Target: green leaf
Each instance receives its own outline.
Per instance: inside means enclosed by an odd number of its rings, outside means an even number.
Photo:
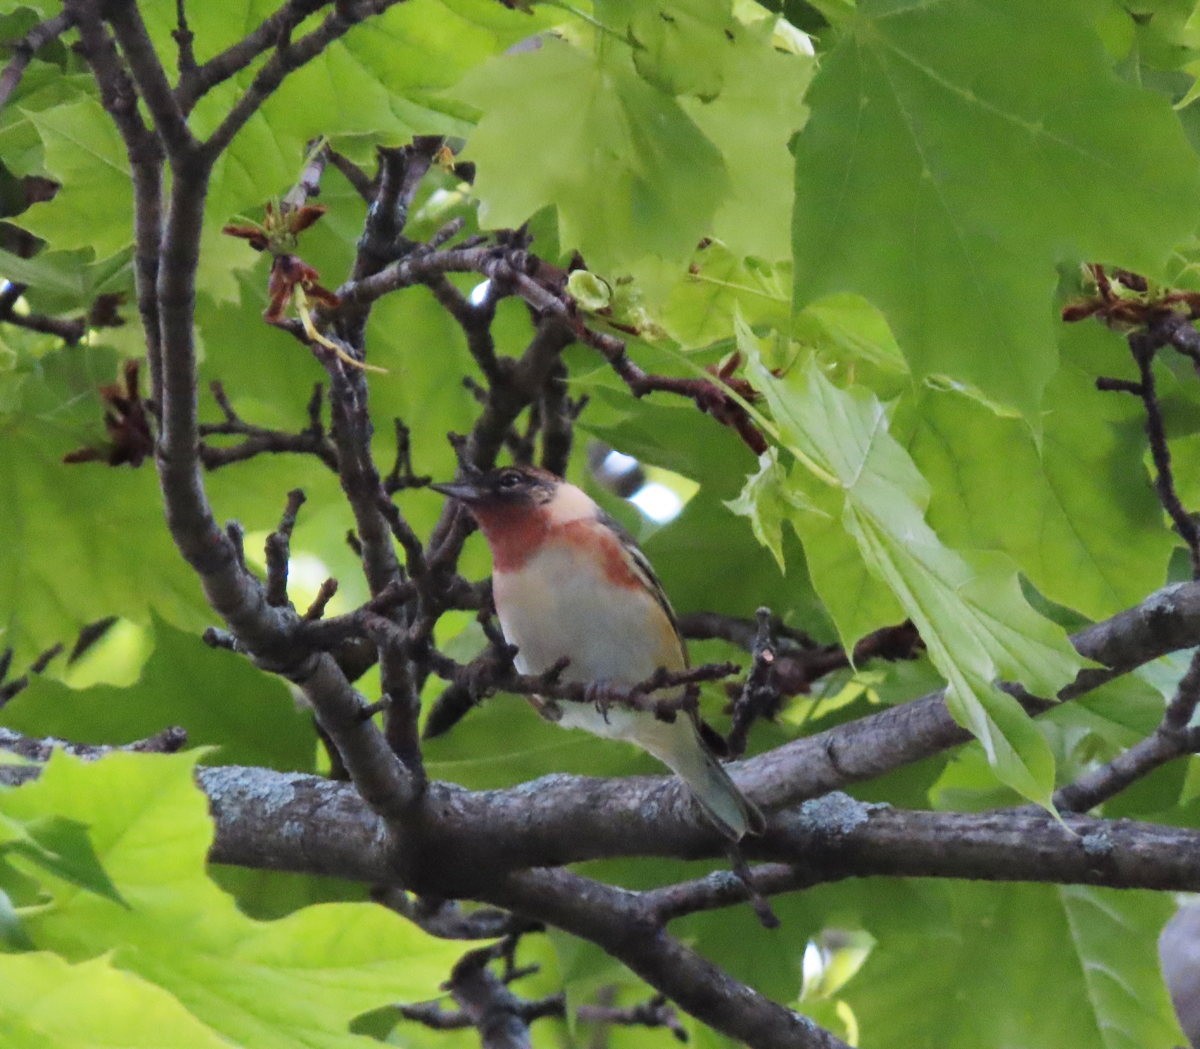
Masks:
[[[796,140],[795,301],[799,307],[831,291],[857,291],[884,311],[918,378],[939,372],[970,383],[994,401],[1014,406],[1031,419],[1056,368],[1051,305],[1059,260],[1104,259],[1158,277],[1172,248],[1197,225],[1200,171],[1166,100],[1116,78],[1094,30],[1081,16],[1082,5],[955,0],[934,4],[863,3],[844,21],[808,96],[814,115]]]
[[[788,327],[790,270],[784,265],[775,267],[746,263],[719,240],[703,243],[684,275],[675,280],[660,309],[657,319],[670,336],[686,348],[702,347],[729,338],[736,312],[753,325],[763,324],[783,331]]]
[[[557,207],[562,246],[581,250],[591,270],[602,273],[623,272],[647,253],[684,261],[711,226],[712,216],[729,188],[721,155],[674,100],[642,81],[621,49],[610,49],[601,60],[557,39],[547,37],[535,52],[499,57],[467,76],[454,93],[483,112],[464,154],[479,165],[474,189],[481,202],[481,221],[492,228],[517,226],[548,204]]]
[[[6,645],[15,647],[19,666],[53,643],[68,640],[78,627],[109,615],[125,615],[144,622],[151,608],[175,623],[202,629],[209,616],[197,583],[178,555],[165,528],[148,524],[161,521],[160,491],[150,463],[140,469],[112,468],[100,463],[63,465],[61,456],[74,449],[103,442],[102,407],[96,390],[117,377],[117,356],[108,350],[77,347],[57,350],[30,364],[21,386],[19,411],[0,419],[0,438],[6,451],[0,458],[0,489],[6,493],[6,511],[0,515],[0,625]]]
[[[747,25],[739,25],[723,71],[723,83],[719,96],[707,102],[689,97],[679,103],[703,133],[719,149],[729,175],[729,192],[714,216],[712,233],[740,257],[754,257],[771,261],[792,257],[788,223],[792,192],[794,162],[787,146],[809,115],[803,100],[815,65],[810,55],[780,51],[772,39],[777,19],[769,17]]]
[[[34,949],[34,945],[27,935],[18,912],[8,892],[0,887],[0,945],[11,951],[25,951]],[[3,876],[3,867],[0,867],[0,876]]]
[[[80,691],[44,677],[37,679],[0,711],[0,724],[34,736],[54,735],[85,743],[122,744],[147,737],[172,724],[186,729],[189,745],[214,747],[206,761],[263,766],[285,770],[310,771],[314,766],[315,740],[310,714],[298,708],[283,680],[264,674],[239,655],[210,648],[199,637],[178,630],[159,620],[154,623],[155,647],[137,683],[128,687],[96,686]]]
[[[205,1028],[232,1045],[268,1049],[294,1049],[296,1045],[344,1049],[370,1044],[346,1032],[351,1018],[392,1001],[431,997],[462,950],[460,945],[436,941],[389,911],[372,904],[326,904],[307,907],[277,921],[257,922],[239,913],[232,899],[206,877],[203,866],[214,835],[205,797],[193,784],[194,757],[115,753],[91,764],[56,753],[38,780],[11,792],[5,806],[11,815],[27,819],[48,814],[87,823],[98,855],[128,905],[127,909],[49,877],[52,902],[28,918],[27,927],[33,942],[74,962],[109,953],[115,966],[138,976],[174,996]]]
[[[1161,894],[1076,887],[943,884],[936,891],[951,908],[943,916],[928,908],[919,916],[878,912],[867,926],[879,942],[862,969],[845,988],[844,997],[859,1020],[861,1049],[902,1045],[909,1049],[978,1049],[982,1046],[1052,1046],[1056,1049],[1136,1049],[1183,1044],[1155,958],[1155,940],[1175,905]],[[1054,1007],[1047,1008],[1046,992],[1054,987]]]
[[[633,9],[627,32],[634,45],[633,60],[638,73],[661,90],[672,95],[694,95],[709,103],[721,92],[725,82],[725,63],[735,50],[737,24],[732,15],[730,0],[672,0],[668,3],[655,2],[638,4]]]
[[[759,457],[760,470],[749,476],[742,491],[736,499],[724,503],[733,513],[749,518],[755,538],[772,553],[782,572],[786,570],[783,548],[783,524],[802,512],[823,513],[793,487],[787,483],[786,474],[778,461],[778,449],[772,446]]]
[[[947,542],[957,546],[1004,551],[1046,598],[1097,620],[1135,604],[1165,580],[1165,568],[1174,544],[1149,484],[1128,483],[1143,476],[1144,435],[1137,425],[1117,425],[1087,375],[1062,370],[1049,387],[1055,410],[1046,415],[1040,443],[1021,419],[1001,416],[974,398],[954,390],[923,389],[898,411],[897,429],[912,434],[903,442],[933,488],[929,522]]]
[[[107,957],[72,965],[52,954],[43,952],[14,955],[0,954],[0,981],[6,990],[0,1005],[0,1025],[7,1049],[96,1049],[100,1046],[119,1046],[123,1049],[161,1049],[168,1037],[172,1049],[227,1049],[230,1044],[192,1017],[175,997],[133,974],[115,969]]]
[[[74,820],[53,816],[36,817],[23,822],[7,820],[4,816],[7,800],[13,796],[7,790],[0,793],[0,819],[8,823],[11,832],[14,822],[20,828],[20,836],[6,843],[9,851],[20,855],[47,872],[116,903],[125,904],[96,856],[85,825]]]
[[[840,391],[827,381],[813,360],[779,380],[764,366],[756,338],[743,325],[738,332],[739,346],[748,357],[747,377],[764,397],[779,430],[780,439],[812,476],[809,488],[819,481],[870,574],[887,588],[917,626],[933,662],[948,681],[947,704],[957,721],[979,738],[999,778],[1031,799],[1047,805],[1054,783],[1054,761],[1044,739],[1016,702],[994,685],[1000,679],[1019,681],[1037,695],[1053,696],[1082,666],[1064,631],[1032,609],[1023,598],[1012,564],[1000,555],[978,553],[967,556],[945,547],[924,519],[929,489],[912,461],[889,433],[884,407],[865,390]],[[832,613],[848,649],[857,638],[844,632],[842,580],[826,574],[827,567],[809,550],[815,585]]]
[[[46,169],[63,187],[50,202],[36,204],[21,216],[20,225],[48,241],[53,250],[92,249],[96,258],[105,259],[132,244],[133,235],[129,161],[117,130],[98,102],[88,99],[28,114],[43,143]]]

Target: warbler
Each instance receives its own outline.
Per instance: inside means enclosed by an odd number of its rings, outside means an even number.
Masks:
[[[504,467],[455,483],[430,486],[466,504],[489,544],[493,560],[493,596],[504,639],[516,647],[515,666],[524,674],[539,674],[568,658],[563,680],[633,685],[649,679],[660,667],[672,672],[687,668],[688,659],[672,608],[646,557],[629,534],[578,487],[538,468]],[[565,727],[581,728],[600,736],[635,743],[668,766],[684,780],[713,824],[732,841],[763,830],[764,816],[738,790],[703,737],[721,740],[693,711],[679,712],[672,721],[616,703],[600,709],[597,704],[530,697],[540,715]]]

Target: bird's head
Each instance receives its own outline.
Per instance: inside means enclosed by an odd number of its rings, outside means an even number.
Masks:
[[[507,466],[470,476],[452,483],[430,485],[434,490],[464,503],[479,524],[493,551],[498,567],[524,558],[556,526],[580,519],[595,519],[598,513],[596,505],[582,490],[544,470],[526,466]]]
[[[508,466],[477,474],[455,482],[429,485],[432,489],[464,503],[478,516],[496,512],[514,514],[534,511],[549,504],[562,482],[549,472],[532,467]]]

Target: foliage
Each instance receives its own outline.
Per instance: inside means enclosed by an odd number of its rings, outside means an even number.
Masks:
[[[908,618],[924,642],[918,659],[846,661],[790,692],[774,720],[753,726],[755,752],[948,688],[947,708],[975,741],[847,790],[869,800],[938,811],[1053,803],[1054,791],[1154,733],[1184,669],[1179,661],[1142,670],[1035,720],[1001,681],[1051,698],[1088,664],[1068,635],[1190,575],[1186,545],[1155,491],[1144,398],[1095,387],[1100,376],[1145,383],[1120,325],[1060,322],[1063,307],[1104,297],[1089,263],[1137,273],[1116,291],[1157,324],[1167,289],[1196,293],[1200,126],[1192,93],[1200,59],[1200,10],[1181,0],[1126,7],[1105,0],[786,3],[788,20],[746,0],[598,0],[588,5],[409,0],[354,26],[263,101],[216,162],[204,212],[195,287],[201,417],[297,435],[310,426],[310,393],[328,372],[291,326],[264,324],[270,261],[220,231],[288,195],[313,156],[330,145],[346,163],[324,168],[319,200],[328,210],[296,249],[330,289],[353,273],[368,207],[347,171],[375,172],[375,150],[430,135],[444,139],[408,209],[407,243],[524,228],[530,250],[554,273],[585,264],[573,332],[601,333],[563,350],[569,397],[587,396],[568,473],[641,539],[679,612],[749,617],[763,604],[812,645],[845,647]],[[16,1045],[322,1046],[478,1044],[476,1031],[428,1031],[388,1006],[433,998],[464,951],[331,881],[267,871],[254,879],[205,870],[214,827],[193,777],[196,762],[308,772],[329,767],[311,719],[279,680],[197,639],[219,617],[167,529],[152,457],[139,468],[61,461],[78,448],[109,449],[101,388],[147,351],[136,308],[134,201],[126,145],[70,32],[36,52],[0,114],[0,274],[22,288],[0,302],[0,625],[16,669],[105,616],[133,623],[152,650],[139,671],[108,637],[80,659],[93,682],[78,690],[62,659],[2,707],[0,726],[31,736],[118,747],[177,723],[201,749],[185,755],[110,753],[94,762],[56,754],[33,783],[0,789],[0,1026]],[[673,931],[733,975],[862,1046],[1164,1048],[1181,1041],[1153,952],[1170,900],[1142,890],[891,877],[838,881],[773,899],[782,928],[763,930],[745,904],[686,916]],[[432,278],[378,300],[367,328],[375,460],[395,457],[394,417],[409,429],[414,473],[446,481],[459,466],[446,434],[471,432],[481,409],[462,377],[496,382]],[[375,596],[345,535],[360,526],[335,473],[313,454],[275,454],[214,468],[203,480],[220,521],[241,521],[250,569],[266,575],[264,547],[292,488],[308,496],[290,539],[292,603],[303,612],[326,576],[339,580],[326,616],[350,613]],[[659,771],[647,756],[550,726],[505,695],[423,746],[429,776],[480,792],[566,772],[612,776]],[[566,1004],[632,1006],[657,990],[585,939],[560,931],[521,942],[543,965],[521,994],[566,994]],[[1150,363],[1183,503],[1196,507],[1200,387],[1187,356],[1164,347]],[[657,524],[600,484],[585,463],[585,439],[631,455],[687,501],[678,518]],[[1195,827],[1196,770],[1191,756],[1151,773],[1102,812]],[[282,4],[189,4],[196,59],[210,60]],[[587,875],[631,889],[667,885],[715,868],[656,855],[594,862]],[[816,983],[802,973],[818,944],[846,931],[870,936],[862,967]],[[264,57],[212,88],[190,116],[196,135],[210,135],[253,84]],[[469,609],[442,614],[433,637],[440,651],[466,664],[488,643]],[[519,357],[530,340],[530,309],[505,297],[490,324],[498,354]],[[397,487],[394,503],[423,542],[442,520],[442,498],[416,484]],[[177,77],[176,4],[145,0],[147,37]],[[0,0],[0,40],[15,41],[59,4]],[[676,382],[637,390],[604,347],[618,336],[640,369]],[[539,1019],[534,1044],[587,1044],[589,1025]],[[508,285],[481,270],[451,277],[460,299]],[[470,581],[488,575],[487,549],[472,537],[457,568]],[[611,1033],[613,1046],[662,1045],[668,1033],[636,1027]],[[693,646],[694,662],[746,654],[711,636]],[[697,380],[723,399],[708,419],[691,402]],[[730,1045],[721,1034],[685,1016],[694,1045]],[[740,419],[767,445],[757,456],[719,414]],[[30,321],[85,317],[81,339]],[[427,719],[445,684],[430,675],[419,696]],[[94,312],[104,296],[120,296],[120,325]],[[719,722],[724,695],[709,684],[702,703]],[[378,694],[377,668],[355,686]]]

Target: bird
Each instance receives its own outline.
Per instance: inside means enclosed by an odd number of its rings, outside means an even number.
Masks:
[[[492,588],[496,611],[506,643],[515,646],[514,666],[523,674],[538,675],[567,660],[562,680],[629,686],[643,682],[661,669],[678,672],[688,666],[686,648],[670,604],[650,564],[632,537],[581,489],[545,470],[528,466],[510,466],[467,474],[464,480],[430,486],[435,490],[466,505],[487,541],[493,560]],[[673,770],[685,782],[713,826],[732,843],[765,829],[763,814],[737,789],[709,744],[722,740],[693,710],[678,712],[672,721],[623,705],[554,700],[534,696],[529,699],[544,718],[564,726],[636,744]]]

